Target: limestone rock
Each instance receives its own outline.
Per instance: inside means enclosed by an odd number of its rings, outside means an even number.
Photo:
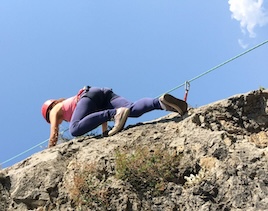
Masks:
[[[261,91],[257,90],[249,93],[241,94],[195,109],[190,109],[187,115],[180,117],[173,113],[153,121],[130,126],[123,131],[111,137],[82,137],[60,144],[53,148],[44,150],[15,165],[0,171],[0,210],[14,211],[37,210],[41,211],[48,210],[146,210],[205,210],[234,210],[239,211],[268,210],[268,90]],[[133,184],[126,180],[118,179],[115,175],[116,168],[115,153],[122,150],[146,147],[153,151],[155,146],[160,146],[164,149],[181,156],[180,162],[174,171],[174,177],[161,186],[157,195],[149,191],[135,188]],[[84,190],[86,195],[82,201],[76,201],[78,193],[73,184],[80,185],[83,181],[87,181],[87,185],[92,188]],[[88,201],[92,203],[88,207]]]

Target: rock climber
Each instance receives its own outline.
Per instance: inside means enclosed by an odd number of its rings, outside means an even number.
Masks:
[[[102,125],[102,133],[111,136],[123,129],[128,117],[138,117],[149,111],[156,110],[165,110],[179,113],[181,115],[185,114],[188,106],[185,101],[178,99],[171,95],[167,94],[162,95],[160,98],[143,98],[133,103],[123,97],[116,94],[109,88],[102,88],[86,86],[78,92],[78,94],[69,98],[51,99],[46,101],[42,106],[41,111],[43,116],[48,123],[50,123],[50,135],[48,147],[52,147],[56,145],[58,138],[59,126],[63,121],[70,122],[69,129],[71,135],[75,137],[83,135],[101,125]],[[114,126],[109,132],[107,126],[107,122],[112,120],[114,121]]]

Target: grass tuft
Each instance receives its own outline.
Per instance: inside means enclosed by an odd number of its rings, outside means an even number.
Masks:
[[[101,208],[105,210],[109,207],[108,199],[109,191],[109,183],[104,177],[100,177],[96,163],[88,164],[82,166],[78,164],[76,166],[74,175],[73,180],[73,185],[69,190],[70,196],[77,208],[81,210],[84,208],[91,208],[89,209]]]
[[[165,189],[167,182],[174,182],[177,178],[178,172],[178,168],[181,156],[170,152],[166,149],[158,147],[151,149],[147,147],[139,148],[132,150],[117,151],[115,158],[116,174],[116,178],[126,181],[132,185],[136,190],[141,191],[150,191],[154,195],[158,195],[162,193]]]

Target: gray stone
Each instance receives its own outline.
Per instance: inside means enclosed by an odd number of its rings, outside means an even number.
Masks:
[[[130,126],[123,131],[111,137],[80,137],[35,154],[23,161],[0,171],[0,210],[13,211],[36,210],[40,211],[49,210],[138,210],[192,210],[204,211],[211,210],[268,210],[268,126],[268,90],[261,91],[257,90],[249,93],[241,94],[195,109],[190,109],[187,115],[180,117],[173,113],[153,121]],[[121,180],[115,177],[115,150],[131,149],[149,147],[152,151],[156,145],[182,157],[171,182],[169,180],[157,195],[149,190],[138,190],[126,180]],[[76,193],[73,188],[73,184],[80,181],[78,175],[85,171],[89,173],[86,178],[89,186],[96,188],[91,192],[87,192],[89,196],[94,197],[94,190],[99,198],[88,207],[83,206],[83,201],[78,206],[73,197]],[[90,197],[84,199],[92,201]]]

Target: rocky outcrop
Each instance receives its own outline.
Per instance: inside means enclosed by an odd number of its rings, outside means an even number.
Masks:
[[[154,121],[130,126],[123,131],[111,137],[80,137],[58,145],[53,148],[44,150],[13,166],[0,171],[0,210],[18,211],[31,210],[142,210],[238,210],[245,211],[268,210],[268,104],[268,90],[258,91],[238,95],[195,109],[190,109],[187,115],[180,117],[173,113]],[[170,158],[165,153],[159,161],[154,154],[155,164],[159,164],[163,160],[175,163],[170,170],[161,168],[151,173],[158,175],[161,179],[155,179],[157,186],[146,183],[151,181],[129,179],[131,175],[125,173],[124,178],[117,177],[118,165],[118,153],[130,154],[136,150],[144,148],[148,149],[147,154],[154,153],[157,149],[161,149],[161,153],[168,152],[174,156]],[[159,174],[162,170],[172,174],[167,176]],[[147,167],[146,172],[140,172],[145,173],[151,170]]]

